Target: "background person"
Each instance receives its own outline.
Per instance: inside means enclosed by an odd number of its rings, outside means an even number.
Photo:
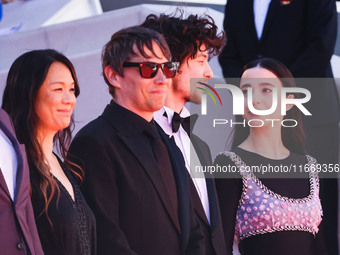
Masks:
[[[225,10],[224,28],[228,39],[228,42],[219,59],[225,78],[238,78],[244,65],[253,60],[266,57],[275,58],[287,66],[295,78],[314,78],[309,80],[303,79],[297,80],[297,86],[307,88],[311,93],[311,99],[306,106],[313,116],[302,116],[306,137],[306,144],[307,152],[314,157],[322,164],[339,164],[339,131],[340,109],[338,94],[334,83],[330,60],[334,51],[337,33],[337,14],[335,0],[256,0],[248,1],[228,0]],[[326,237],[327,247],[330,254],[338,254],[338,237],[337,233],[338,221],[338,195],[337,174],[328,173],[320,175],[321,188],[320,195],[324,211],[324,223],[327,230]]]
[[[217,27],[210,16],[206,16],[190,15],[185,19],[182,13],[179,17],[162,14],[159,16],[153,15],[149,15],[141,26],[151,28],[163,34],[169,46],[174,61],[180,62],[178,74],[172,78],[172,84],[167,95],[164,106],[154,114],[155,120],[161,127],[168,136],[173,137],[185,160],[185,167],[190,175],[190,171],[191,157],[198,157],[201,165],[211,165],[212,163],[210,150],[206,143],[190,132],[190,111],[183,105],[190,101],[197,104],[201,104],[201,95],[200,90],[191,88],[190,83],[190,78],[198,78],[202,83],[213,77],[213,73],[208,61],[213,55],[217,55],[224,45],[225,38],[223,33],[217,34]],[[223,232],[218,203],[213,179],[197,178],[193,176],[190,180],[191,190],[191,194],[194,208],[203,230],[205,238],[204,254],[225,254],[226,252],[223,240]],[[194,147],[190,147],[192,142]]]
[[[158,131],[153,119],[153,113],[163,107],[170,84],[170,79],[176,75],[178,63],[171,62],[171,54],[163,36],[156,31],[138,26],[123,29],[113,34],[110,40],[103,48],[102,57],[103,74],[113,100],[104,109],[103,114],[82,128],[74,138],[70,147],[70,152],[86,172],[82,190],[97,219],[98,254],[145,255],[203,254],[201,246],[202,235],[198,224],[193,223],[191,215],[188,178],[181,168],[182,156],[177,154],[174,147],[169,145],[168,139],[163,133]]]
[[[45,50],[36,50],[25,53],[16,59],[10,68],[4,93],[2,107],[12,118],[19,142],[25,143],[30,170],[32,194],[32,202],[38,230],[43,249],[46,255],[53,254],[70,254],[75,255],[96,254],[95,221],[94,215],[84,200],[76,181],[81,179],[81,175],[71,170],[69,161],[62,162],[60,158],[53,152],[53,146],[58,144],[62,156],[64,157],[71,138],[71,127],[73,123],[72,113],[76,102],[76,98],[79,94],[79,86],[73,65],[65,56],[54,50],[49,49]]]
[[[239,241],[239,249],[241,254],[275,254],[279,255],[294,254],[299,255],[320,254],[329,254],[326,250],[321,225],[319,232],[319,227],[322,217],[322,209],[319,197],[319,183],[317,174],[309,173],[304,173],[297,175],[286,173],[254,173],[248,174],[242,171],[246,166],[251,167],[256,166],[260,168],[264,166],[278,167],[283,166],[305,166],[309,167],[316,166],[315,158],[305,155],[304,136],[299,109],[294,105],[287,105],[287,113],[284,117],[281,113],[281,107],[277,107],[273,113],[268,115],[256,115],[251,112],[247,103],[247,98],[251,96],[253,107],[257,110],[267,110],[271,108],[274,97],[280,95],[282,87],[295,87],[295,83],[289,70],[281,63],[273,59],[264,58],[259,60],[254,60],[245,66],[241,77],[240,88],[245,96],[245,106],[243,118],[246,122],[253,121],[251,127],[239,125],[235,126],[235,131],[233,139],[233,149],[229,152],[224,152],[217,156],[214,165],[225,166],[231,165],[240,170],[234,174],[221,175],[216,181],[217,190],[221,209],[221,214],[228,254],[232,254],[232,248],[234,237]],[[282,127],[280,122],[284,119],[295,119],[299,124],[295,127]],[[265,119],[278,119],[281,121],[270,122],[266,122]],[[286,96],[291,99],[296,98],[293,93]],[[242,117],[240,115],[237,121],[241,121]],[[281,105],[280,98],[277,105]],[[274,94],[275,88],[278,94]],[[258,124],[262,120],[263,124]],[[251,95],[248,89],[252,91]]]

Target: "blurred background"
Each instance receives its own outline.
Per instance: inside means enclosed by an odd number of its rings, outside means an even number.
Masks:
[[[111,35],[122,28],[140,24],[148,14],[173,13],[179,7],[184,10],[185,14],[208,14],[213,17],[220,31],[223,27],[224,11],[226,0],[175,0],[171,1],[163,0],[126,0],[122,1],[114,0],[1,0],[0,9],[0,104],[8,72],[10,66],[17,57],[27,51],[35,49],[52,48],[64,53],[73,63],[76,69],[81,91],[75,110],[75,117],[76,123],[74,134],[83,126],[102,113],[105,106],[111,99],[106,85],[102,77],[100,56],[103,45],[110,39]],[[229,132],[223,129],[219,129],[220,135],[213,135],[219,139],[213,141],[212,154],[213,158],[220,152],[225,150]],[[335,51],[332,60],[333,75],[337,78],[337,87],[340,92],[340,43],[338,36]],[[222,78],[222,72],[216,57],[210,62],[216,78]],[[209,140],[209,132],[199,129],[200,135],[204,140]],[[338,18],[338,35],[340,28],[340,2],[337,2]],[[231,112],[226,112],[226,120],[232,116]],[[230,98],[224,98],[222,102],[231,102]]]

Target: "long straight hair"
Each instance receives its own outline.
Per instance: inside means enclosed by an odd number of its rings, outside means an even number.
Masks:
[[[51,65],[56,62],[64,64],[70,71],[75,84],[75,96],[77,97],[80,92],[77,77],[72,63],[62,54],[51,49],[44,50],[35,50],[25,53],[16,59],[10,68],[3,96],[2,107],[10,116],[13,122],[17,137],[19,142],[25,144],[28,161],[30,169],[30,177],[32,189],[44,198],[44,209],[41,213],[46,212],[56,190],[59,198],[59,190],[57,185],[50,172],[50,168],[45,162],[45,156],[39,143],[37,137],[37,130],[39,119],[35,107],[38,92],[45,80]],[[58,150],[63,158],[65,163],[77,179],[81,181],[83,177],[83,170],[78,166],[66,159],[67,149],[71,140],[71,135],[74,125],[74,120],[72,115],[70,125],[66,128],[57,132],[54,138],[54,142],[57,146]],[[75,166],[79,171],[72,170],[70,166]]]
[[[298,125],[295,127],[286,127],[282,126],[281,129],[282,140],[285,147],[286,147],[291,151],[300,154],[306,154],[305,143],[305,134],[303,128],[301,116],[300,112],[296,106],[294,105],[287,113],[283,119],[293,119],[297,121]],[[268,58],[254,60],[245,65],[242,70],[241,75],[247,70],[252,68],[259,67],[263,68],[271,72],[279,78],[281,82],[283,87],[296,87],[296,85],[293,76],[287,67],[276,59]],[[236,125],[234,131],[233,139],[232,144],[232,149],[238,146],[249,136],[250,130],[247,125],[244,127],[240,125]],[[243,117],[237,114],[236,119],[238,121],[243,121]],[[300,95],[292,93],[296,98]]]

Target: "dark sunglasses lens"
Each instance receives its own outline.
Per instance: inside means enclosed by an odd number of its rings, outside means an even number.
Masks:
[[[156,64],[150,63],[146,63],[144,64],[140,67],[141,69],[141,74],[143,78],[153,78],[156,74],[158,69]]]
[[[164,63],[164,66],[163,71],[164,75],[168,78],[173,78],[176,74],[177,68],[176,70],[176,65],[174,63],[170,62],[166,63]]]

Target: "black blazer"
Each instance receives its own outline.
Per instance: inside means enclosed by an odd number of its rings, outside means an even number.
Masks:
[[[284,63],[290,70],[295,78],[333,77],[330,60],[333,53],[337,34],[337,14],[334,0],[292,0],[286,5],[281,4],[281,0],[272,0],[269,7],[261,39],[258,40],[254,21],[253,0],[228,0],[225,11],[224,27],[227,37],[227,43],[219,59],[225,78],[239,77],[243,66],[252,60],[265,57],[274,58]],[[339,119],[339,103],[334,82],[328,80],[323,84],[315,80],[313,85],[310,81],[297,85],[311,90],[312,100],[305,106],[314,116],[304,118],[304,124],[309,126],[322,124],[337,123]]]
[[[226,250],[223,231],[221,218],[219,204],[217,198],[217,194],[215,186],[215,182],[212,176],[207,176],[206,181],[207,190],[208,194],[210,215],[210,225],[209,223],[204,210],[198,194],[194,184],[190,178],[191,194],[195,211],[195,212],[200,220],[204,234],[205,238],[205,255],[222,255],[226,254]],[[195,134],[191,133],[190,139],[196,152],[202,166],[211,166],[212,164],[211,152],[207,144]]]
[[[26,155],[25,146],[17,141],[15,134],[14,128],[7,113],[2,109],[0,109],[0,128],[12,143],[17,155],[18,162],[14,200],[13,202],[12,200],[3,175],[0,170],[0,245],[2,254],[21,255],[19,254],[25,255],[25,248],[28,254],[37,255],[42,255],[43,253],[36,226],[30,197],[29,195],[30,189],[29,170]]]
[[[149,255],[200,254],[202,235],[198,224],[194,224],[189,217],[189,193],[184,193],[187,186],[183,177],[179,178],[175,163],[171,156],[177,188],[179,213],[177,213],[171,205],[169,195],[156,162],[150,149],[143,136],[135,131],[135,126],[131,123],[130,118],[141,117],[112,102],[105,109],[103,114],[80,130],[72,142],[69,152],[72,158],[79,158],[78,162],[83,168],[85,172],[84,182],[81,187],[85,198],[95,214],[97,222],[98,255],[115,254],[128,255],[132,254]]]
[[[262,40],[258,40],[254,21],[253,4],[253,0],[228,0],[225,11],[224,28],[227,34],[227,44],[219,59],[222,67],[225,77],[239,77],[241,69],[248,62],[255,59],[265,57],[271,57],[279,60],[285,64],[291,71],[295,77],[332,77],[332,73],[330,63],[330,59],[333,53],[337,34],[337,14],[334,0],[292,0],[286,5],[282,5],[280,0],[272,0],[269,7],[261,39]]]

